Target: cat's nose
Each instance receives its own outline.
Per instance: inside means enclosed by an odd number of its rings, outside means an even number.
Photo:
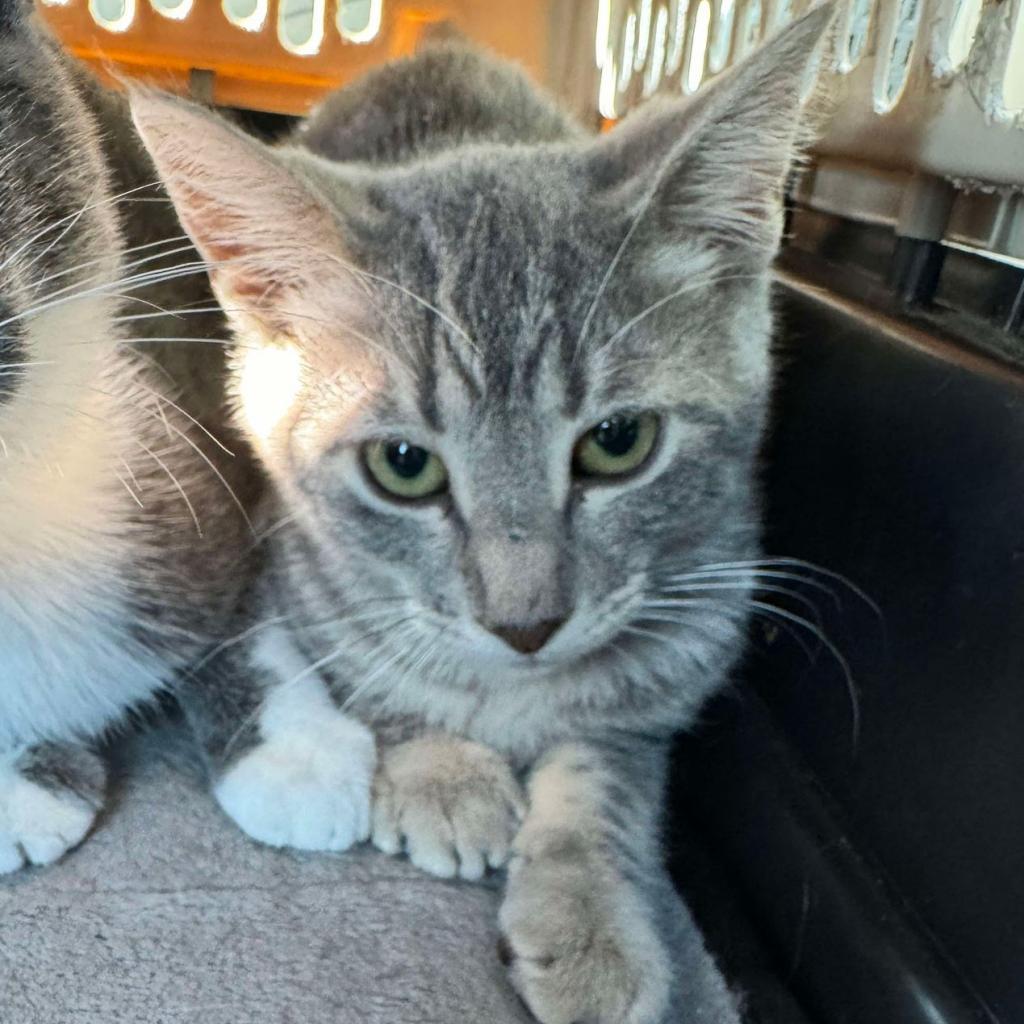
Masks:
[[[503,623],[485,623],[485,628],[498,637],[515,650],[523,654],[533,654],[542,649],[554,633],[563,625],[565,620],[561,618],[553,618],[526,625],[515,625]]]

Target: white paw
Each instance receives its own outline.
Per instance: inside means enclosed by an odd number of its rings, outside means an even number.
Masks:
[[[397,745],[385,753],[374,784],[373,843],[385,853],[396,854],[404,848],[413,864],[425,871],[443,877],[481,878],[488,867],[503,867],[525,808],[520,787],[509,766],[500,756],[482,745],[459,739],[425,737]]]
[[[374,737],[365,727],[332,710],[326,720],[305,723],[302,729],[279,731],[246,754],[221,777],[213,792],[221,807],[249,836],[270,846],[312,850],[341,851],[369,838],[371,788],[376,760]]]
[[[53,863],[85,838],[96,817],[97,810],[69,791],[53,791],[28,780],[10,770],[0,777],[0,874],[14,872],[27,864],[44,865]]]
[[[514,859],[499,919],[512,983],[541,1024],[661,1024],[666,1012],[670,982],[669,959],[648,918],[646,910],[626,883],[614,878],[576,842],[571,841],[543,857]]]

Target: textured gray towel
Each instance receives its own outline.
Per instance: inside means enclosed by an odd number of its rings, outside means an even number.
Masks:
[[[257,847],[224,819],[195,776],[174,732],[164,732],[127,757],[115,804],[90,841],[57,866],[0,881],[0,1023],[7,1024],[381,1024],[526,1024],[530,1019],[508,987],[496,955],[496,890],[476,884],[438,882],[402,862],[364,850],[342,855],[299,855]],[[679,1009],[681,1021],[734,1021],[720,977],[701,948],[678,950],[680,961],[692,963],[692,1001]]]

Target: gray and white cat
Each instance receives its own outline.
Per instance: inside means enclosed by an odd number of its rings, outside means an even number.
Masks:
[[[656,100],[603,138],[588,137],[514,71],[463,49],[437,49],[378,71],[318,111],[294,145],[268,150],[195,107],[155,94],[134,96],[134,117],[235,327],[238,412],[274,482],[260,576],[249,595],[236,639],[219,650],[196,722],[211,758],[219,803],[253,837],[274,845],[341,850],[364,837],[438,875],[472,878],[510,862],[501,916],[515,985],[540,1021],[650,1024],[682,1012],[672,950],[696,939],[660,862],[659,823],[668,741],[724,683],[740,651],[759,551],[759,503],[754,471],[770,380],[769,268],[780,238],[782,184],[798,144],[799,94],[832,11],[819,7],[690,101]]]
[[[91,743],[133,707],[164,687],[216,637],[236,594],[239,560],[248,545],[244,516],[225,492],[242,466],[209,436],[218,431],[221,445],[245,445],[216,419],[223,402],[223,352],[220,344],[171,346],[153,339],[169,333],[200,341],[222,325],[211,295],[168,201],[155,199],[155,174],[122,109],[81,78],[27,14],[29,5],[5,3],[0,10],[0,873],[51,862],[84,837],[104,800],[106,770]],[[189,312],[166,318],[158,309],[188,302]]]

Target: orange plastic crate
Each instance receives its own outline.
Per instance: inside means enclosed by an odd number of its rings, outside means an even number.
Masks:
[[[219,0],[185,0],[172,17],[148,0],[120,0],[127,13],[123,25],[105,26],[93,13],[97,0],[37,0],[38,11],[64,45],[110,83],[122,77],[139,77],[168,90],[192,94],[215,104],[294,114],[304,113],[323,95],[380,61],[412,51],[424,32],[450,18],[448,9],[379,0],[380,26],[365,43],[344,39],[336,24],[340,0],[306,0],[323,8],[318,20],[323,37],[305,53],[291,52],[280,36],[279,22],[282,0],[256,0],[256,15],[246,28],[231,21]]]

